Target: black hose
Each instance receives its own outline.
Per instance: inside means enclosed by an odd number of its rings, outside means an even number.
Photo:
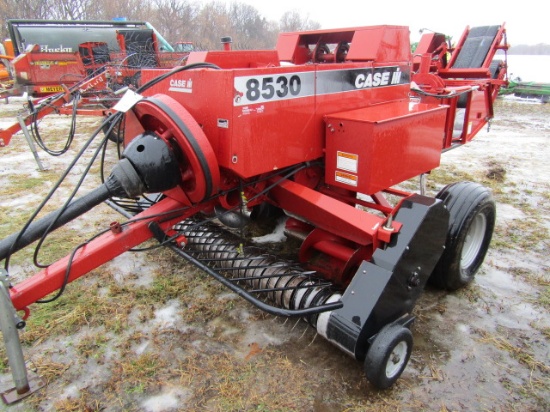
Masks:
[[[74,139],[76,128],[76,118],[79,100],[80,100],[80,94],[77,92],[73,93],[72,108],[71,123],[68,135],[64,145],[60,150],[54,150],[48,147],[43,140],[40,134],[38,126],[38,114],[40,110],[35,110],[31,101],[28,102],[31,112],[31,126],[30,128],[31,134],[38,146],[48,154],[52,156],[60,156],[66,153],[69,149]],[[47,105],[48,101],[44,104]]]
[[[103,124],[95,130],[69,165],[65,171],[52,188],[48,194],[40,204],[28,220],[19,233],[20,236],[25,232],[32,222],[37,216],[51,198],[55,192],[61,185],[69,173],[79,160],[102,129]],[[5,259],[4,266],[7,272],[9,267],[10,256],[12,252],[9,252]],[[78,189],[78,185],[73,192],[73,197]],[[79,186],[82,181],[79,183]]]
[[[75,201],[71,202],[98,155],[100,150],[104,149],[107,142],[107,137],[104,138],[87,167],[76,187],[62,208],[33,223],[38,214],[48,202],[80,158],[100,132],[108,125],[106,136],[117,126],[119,127],[125,113],[117,112],[105,119],[89,138],[60,178],[26,223],[21,231],[10,236],[0,242],[0,260],[5,259],[4,266],[7,272],[11,255],[36,240],[41,239],[34,253],[34,262],[37,267],[46,267],[37,264],[37,255],[40,247],[48,234],[55,229],[60,227],[100,203],[114,196],[123,196],[123,194],[109,189],[105,183],[90,193]],[[198,63],[189,65],[178,67],[150,81],[138,88],[137,93],[143,92],[163,80],[181,71],[200,68],[220,69],[216,65],[209,63]],[[66,279],[59,293],[52,299],[48,299],[47,302],[57,299],[62,293],[68,280],[72,258],[67,269]],[[33,118],[33,122],[36,127],[38,110],[33,109],[32,101],[28,101]],[[76,116],[77,98],[73,102],[73,123]],[[47,105],[51,101],[61,96],[57,95],[46,100],[43,104]],[[43,143],[35,126],[38,142]],[[76,247],[71,256],[85,244]],[[47,150],[45,144],[42,149]],[[74,131],[73,124],[70,129]],[[103,160],[102,162],[102,174],[103,172]]]
[[[50,213],[41,219],[35,222],[24,231],[12,234],[0,241],[0,260],[6,259],[9,255],[18,251],[32,243],[48,233],[60,227],[76,218],[93,207],[108,199],[110,195],[109,189],[104,185],[102,185],[86,195],[71,203],[59,213],[59,211],[55,211]]]

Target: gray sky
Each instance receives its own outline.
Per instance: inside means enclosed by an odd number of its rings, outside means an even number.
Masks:
[[[258,10],[261,15],[277,22],[285,11],[295,10],[321,24],[323,29],[376,25],[400,25],[409,26],[411,33],[411,41],[417,41],[420,37],[418,32],[422,27],[447,34],[457,40],[467,26],[473,27],[480,26],[506,24],[508,43],[512,45],[550,43],[550,30],[548,30],[548,13],[540,9],[544,1],[536,0],[511,1],[469,0],[449,1],[445,2],[429,0],[416,1],[406,0],[372,0],[368,1],[348,0],[326,1],[314,0],[237,0],[237,2],[250,4]],[[229,4],[236,0],[215,0]],[[207,2],[212,0],[201,0]]]

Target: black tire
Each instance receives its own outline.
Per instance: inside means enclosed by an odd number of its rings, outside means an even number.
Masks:
[[[443,201],[450,215],[448,232],[444,251],[429,279],[430,283],[437,287],[448,290],[456,290],[468,284],[473,280],[487,253],[494,229],[496,217],[496,206],[490,191],[482,185],[472,182],[460,182],[445,186],[435,197]]]
[[[386,325],[382,328],[368,349],[364,364],[365,373],[367,378],[372,385],[379,389],[386,389],[392,386],[401,375],[409,361],[412,350],[413,340],[411,331],[407,328],[395,323]]]

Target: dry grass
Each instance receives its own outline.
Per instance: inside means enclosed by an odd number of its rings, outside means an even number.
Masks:
[[[69,285],[64,295],[51,305],[33,305],[27,329],[21,335],[26,355],[49,385],[13,409],[17,411],[145,411],[144,402],[157,397],[177,400],[174,410],[203,411],[398,411],[517,410],[528,411],[543,410],[549,401],[544,394],[548,365],[531,346],[532,342],[503,330],[491,331],[476,329],[480,358],[464,356],[463,376],[473,384],[465,390],[460,381],[450,381],[447,363],[452,349],[422,343],[422,338],[430,334],[453,337],[459,348],[464,337],[452,328],[455,324],[490,316],[498,296],[473,284],[453,296],[466,305],[458,318],[453,318],[451,303],[440,292],[430,292],[430,304],[418,310],[415,337],[420,343],[409,368],[392,391],[374,391],[366,382],[360,364],[318,337],[304,322],[285,321],[267,316],[227,291],[199,270],[184,263],[166,249],[130,255],[102,266],[86,277]],[[537,188],[538,204],[522,203],[523,199],[532,197],[531,189],[511,181],[510,171],[502,160],[485,157],[482,168],[471,170],[452,163],[436,170],[428,178],[428,190],[434,193],[446,184],[460,180],[479,181],[491,188],[499,204],[517,205],[527,218],[497,226],[492,246],[500,251],[542,250],[548,246],[548,230],[540,227],[549,211],[550,187]],[[50,262],[119,217],[104,206],[73,230],[52,235],[40,258]],[[40,182],[53,182],[61,169],[59,163],[52,163],[52,169],[36,177],[34,173],[16,175],[0,188],[0,196],[10,200],[30,191],[44,193]],[[530,302],[547,311],[550,303],[549,286],[542,274],[517,267],[507,267],[507,272],[541,291]],[[509,359],[515,360],[516,370],[496,371],[487,366],[487,374],[478,377],[471,363],[488,362],[482,351],[495,351],[509,369]],[[492,379],[503,379],[518,375],[531,377],[520,383],[509,380],[491,408],[489,395],[476,391]],[[0,210],[12,217],[0,227],[0,238],[11,232],[24,221],[24,212],[7,207]],[[34,273],[25,264],[33,253],[31,247],[19,253],[13,264],[27,274]],[[533,324],[533,331],[550,340],[549,329]],[[21,139],[0,156],[24,150]],[[6,372],[5,353],[0,352],[0,370]],[[461,390],[465,392],[459,401],[447,395]],[[172,314],[168,321],[162,317],[163,309]],[[412,191],[418,187],[418,181],[408,183]],[[444,317],[444,327],[436,321]]]
[[[477,330],[481,337],[478,342],[492,345],[500,351],[505,352],[522,364],[524,364],[531,372],[528,380],[519,385],[509,380],[508,384],[512,390],[517,390],[522,392],[524,396],[539,399],[541,405],[545,405],[545,397],[550,386],[550,366],[547,362],[547,359],[541,360],[533,353],[530,347],[529,339],[524,338],[520,340],[512,336],[508,337],[503,334],[493,334],[481,330]],[[513,368],[505,366],[502,367],[508,368],[509,372],[513,375]]]
[[[550,370],[550,366],[539,360],[537,360],[533,354],[529,353],[529,349],[525,344],[519,347],[514,344],[504,336],[495,336],[485,331],[479,330],[478,333],[483,337],[479,340],[484,343],[490,343],[497,348],[510,353],[514,358],[528,366],[531,371],[538,370],[544,375],[549,376]]]

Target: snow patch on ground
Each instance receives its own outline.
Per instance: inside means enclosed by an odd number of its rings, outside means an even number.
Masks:
[[[160,394],[149,398],[140,404],[145,412],[164,412],[172,410],[182,410],[183,404],[188,396],[188,393],[184,390],[172,388],[165,388]]]
[[[130,283],[135,286],[140,286],[147,287],[153,282],[155,275],[154,262],[147,261],[144,255],[139,253],[125,253],[113,259],[112,263],[117,269],[114,274],[114,278],[117,283],[121,285]]]
[[[273,232],[269,234],[257,237],[252,237],[252,241],[259,244],[268,243],[273,243],[284,242],[286,239],[286,235],[284,234],[285,226],[287,218],[280,218]]]
[[[177,323],[179,319],[178,315],[180,308],[180,302],[176,300],[171,300],[173,301],[168,302],[168,305],[159,309],[155,311],[155,323],[162,328],[170,328],[174,327]]]

